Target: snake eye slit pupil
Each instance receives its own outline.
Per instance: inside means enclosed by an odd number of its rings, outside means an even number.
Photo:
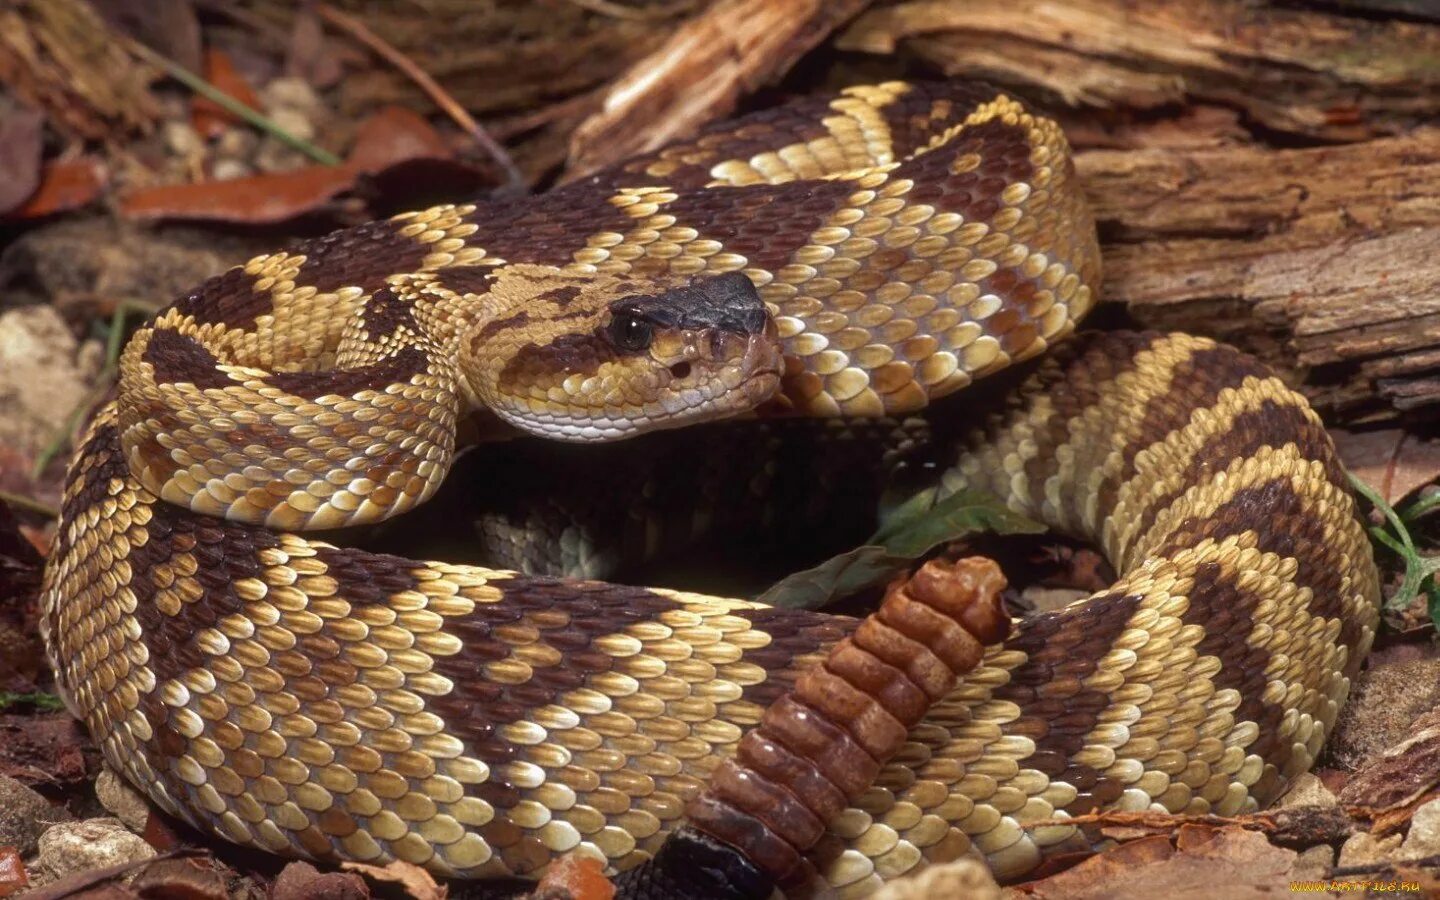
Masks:
[[[617,314],[612,321],[610,327],[611,338],[619,349],[628,352],[638,352],[647,349],[653,340],[653,328],[651,324],[633,315]]]

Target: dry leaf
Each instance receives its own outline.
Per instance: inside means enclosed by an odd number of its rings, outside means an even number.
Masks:
[[[422,158],[449,159],[452,155],[450,149],[431,125],[420,115],[403,107],[391,105],[383,107],[365,120],[357,130],[355,141],[348,158],[348,164],[359,171],[373,173],[400,162]]]
[[[355,189],[358,176],[367,176],[367,183],[381,195],[393,190],[393,182],[405,182],[412,196],[427,196],[439,187],[451,187],[450,195],[471,193],[495,180],[483,169],[448,158],[449,150],[431,126],[416,114],[392,106],[381,110],[361,125],[349,160],[338,166],[311,165],[287,172],[265,174],[230,180],[161,186],[133,191],[121,200],[120,210],[125,217],[145,220],[176,219],[252,224],[275,224],[317,211],[340,195]]]
[[[270,889],[270,900],[369,900],[371,893],[363,878],[356,874],[345,872],[320,873],[312,864],[304,862],[290,862],[281,872]]]
[[[1172,836],[1152,836],[1116,847],[1052,877],[1018,886],[1016,890],[1034,897],[1061,900],[1151,900],[1159,896],[1171,900],[1208,900],[1218,895],[1228,898],[1272,898],[1288,887],[1289,873],[1298,855],[1293,851],[1272,846],[1263,835],[1235,826],[1215,827],[1185,824]]]
[[[120,205],[122,215],[128,218],[146,220],[170,218],[250,224],[275,224],[314,211],[352,187],[355,173],[349,167],[312,165],[288,172],[266,174],[232,180],[161,186],[136,190],[125,196]]]
[[[89,204],[100,196],[107,183],[107,174],[103,163],[98,157],[84,156],[72,160],[51,162],[44,165],[38,187],[28,199],[6,217],[12,219],[33,219],[73,210]]]
[[[23,860],[18,850],[12,846],[0,846],[0,898],[7,897],[24,890],[29,886],[29,880]]]
[[[395,860],[383,866],[354,862],[342,862],[342,868],[350,872],[355,872],[380,882],[387,882],[399,884],[409,896],[417,900],[446,900],[448,893],[447,888],[438,884],[427,871],[414,864],[400,860]]]
[[[139,872],[130,886],[143,900],[229,900],[226,886],[227,876],[216,860],[208,857],[157,858]]]
[[[229,55],[218,49],[212,48],[205,52],[203,76],[212,86],[233,99],[253,109],[259,109],[260,101],[254,90],[236,69]],[[216,138],[230,125],[240,121],[237,117],[209,98],[196,94],[191,101],[191,123],[194,130],[204,138]]]
[[[1377,491],[1386,502],[1393,506],[1420,487],[1440,479],[1440,439],[1423,438],[1395,428],[1376,431],[1358,432],[1336,430],[1331,433],[1341,460],[1353,475]]]

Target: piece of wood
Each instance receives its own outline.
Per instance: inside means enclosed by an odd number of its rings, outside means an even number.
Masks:
[[[1277,131],[1330,140],[1354,140],[1397,132],[1440,114],[1440,27],[1428,22],[1346,16],[1317,3],[1256,4],[1250,0],[1189,0],[1166,3],[1137,3],[1132,0],[914,0],[870,9],[836,40],[839,48],[889,54],[900,46],[949,75],[989,78],[1081,106],[1154,110],[1199,99],[1242,109],[1251,120]]]
[[[1107,301],[1126,304],[1131,317],[1143,326],[1206,333],[1238,344],[1304,381],[1306,391],[1317,405],[1342,422],[1380,419],[1440,405],[1440,191],[1440,130],[1428,129],[1404,136],[1334,147],[1274,150],[1251,146],[1082,152],[1076,162],[1096,212],[1104,248],[1105,276],[1101,294]]]
[[[694,133],[702,125],[731,113],[742,97],[782,76],[808,51],[869,4],[870,0],[723,0],[677,30],[663,45],[633,66],[610,87],[601,109],[580,124],[571,137],[570,163],[565,178],[572,179]]]

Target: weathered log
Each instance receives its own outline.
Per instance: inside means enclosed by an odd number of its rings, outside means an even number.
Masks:
[[[1196,100],[1241,108],[1250,120],[1277,131],[1330,140],[1353,140],[1399,132],[1440,113],[1440,29],[1427,22],[1345,16],[1318,4],[1258,4],[1245,0],[1188,0],[1182,3],[1135,3],[1130,0],[974,0],[911,0],[893,5],[875,5],[837,39],[838,48],[889,54],[901,46],[947,74],[986,78],[1039,91],[1072,105],[1138,110],[1157,109]]]
[[[1406,136],[1332,147],[1269,151],[1255,146],[1083,152],[1077,160],[1099,220],[1105,257],[1104,299],[1127,305],[1131,317],[1144,326],[1209,333],[1249,349],[1303,380],[1313,402],[1342,422],[1384,418],[1440,403],[1440,130],[1422,130]]]

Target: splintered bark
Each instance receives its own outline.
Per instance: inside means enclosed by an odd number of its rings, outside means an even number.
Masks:
[[[1433,117],[1440,102],[1440,29],[1428,22],[1347,17],[1320,3],[1257,4],[1248,0],[1193,0],[1142,4],[1129,0],[913,0],[892,5],[876,4],[837,39],[837,47],[886,54],[902,47],[949,74],[991,78],[1002,83],[1030,86],[1066,103],[1101,108],[1156,109],[1189,101],[1217,103],[1243,110],[1248,118],[1273,130],[1329,140],[1353,140],[1399,131]]]
[[[1210,334],[1244,347],[1300,378],[1313,403],[1344,422],[1380,418],[1440,404],[1440,130],[1428,129],[1405,136],[1325,148],[1270,150],[1247,146],[1196,150],[1089,151],[1081,154],[1077,162],[1097,212],[1105,254],[1104,298],[1127,305],[1131,316],[1145,326]]]

